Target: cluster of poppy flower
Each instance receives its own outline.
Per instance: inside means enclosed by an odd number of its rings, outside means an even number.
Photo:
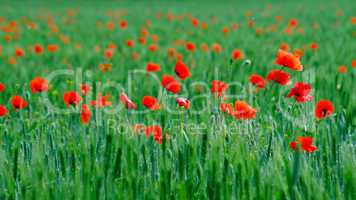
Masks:
[[[275,64],[281,66],[286,67],[292,70],[297,71],[302,71],[303,67],[300,61],[300,56],[288,52],[284,50],[280,49],[276,55]],[[302,82],[296,82],[292,89],[288,93],[287,97],[292,97],[299,103],[307,102],[312,100],[313,98],[310,94],[312,88],[310,84]],[[291,75],[286,72],[282,70],[272,69],[268,74],[266,78],[267,81],[271,81],[279,84],[280,85],[286,85],[291,83]],[[320,100],[315,107],[315,117],[319,120],[331,115],[334,111],[334,107],[332,103],[328,100]],[[299,143],[301,148],[301,149],[307,152],[311,152],[315,151],[318,147],[312,145],[313,139],[314,138],[298,136],[297,141],[293,141],[289,144],[292,149],[296,149]],[[261,76],[257,74],[252,74],[249,79],[250,83],[258,89],[266,88],[266,83],[265,79]],[[231,106],[223,104],[221,107],[224,111],[231,114]],[[245,104],[240,104],[247,108],[249,106]]]
[[[239,120],[255,119],[257,111],[244,101],[237,100],[234,105],[221,101],[220,108],[222,112],[232,116]],[[252,74],[249,78],[250,83],[258,89],[262,89],[266,87],[266,80],[274,82],[280,85],[286,85],[291,83],[291,75],[280,69],[273,69],[267,75],[266,79],[257,74]],[[109,99],[109,95],[99,95],[96,100],[91,100],[89,104],[81,104],[80,121],[84,124],[88,124],[92,115],[90,107],[104,107],[113,105]],[[275,64],[297,71],[302,71],[302,67],[299,56],[280,49],[276,55]],[[311,101],[313,97],[310,94],[312,86],[307,83],[297,81],[286,97],[292,97],[299,103]],[[320,100],[315,107],[315,115],[318,120],[322,119],[332,114],[334,110],[333,104],[327,100]],[[181,84],[174,76],[165,74],[162,77],[161,85],[169,92],[177,95],[181,89]],[[224,94],[229,87],[228,83],[218,80],[211,81],[211,91],[216,98],[225,99]],[[49,88],[47,79],[37,77],[30,81],[30,91],[33,93],[39,93],[47,91]],[[297,141],[293,141],[290,145],[292,149],[296,149],[297,145],[300,144],[301,148],[307,152],[311,152],[317,149],[312,143],[313,139],[309,137],[298,137]],[[84,100],[79,93],[75,91],[64,92],[63,99],[66,106],[77,106]],[[182,60],[177,60],[174,70],[177,77],[183,81],[191,76],[189,68]],[[161,106],[156,98],[151,96],[143,96],[141,104],[150,110],[160,110]],[[153,135],[156,141],[161,142],[162,136],[162,130],[159,125],[144,127],[145,135]],[[14,110],[20,110],[28,107],[28,102],[20,96],[16,95],[9,99]],[[137,109],[137,106],[123,91],[118,98],[128,110]],[[179,97],[175,99],[178,106],[186,109],[190,109],[190,101],[184,97]],[[150,74],[162,70],[159,64],[149,62],[146,66],[146,71]],[[86,84],[82,84],[80,90],[82,95],[87,96],[90,90],[90,86]],[[7,115],[8,111],[4,105],[0,105],[0,116],[3,117]],[[0,93],[4,91],[6,87],[1,82],[0,87]],[[241,52],[237,53],[232,53],[236,58],[241,56]]]
[[[233,117],[238,120],[247,120],[256,118],[257,110],[246,102],[241,100],[236,100],[234,104],[225,102],[224,94],[229,88],[229,84],[219,80],[211,80],[211,91],[215,97],[221,100],[219,106],[221,111]],[[103,95],[99,94],[98,98],[87,103],[80,104],[84,101],[81,95],[87,96],[90,91],[90,86],[84,83],[80,89],[81,94],[76,91],[69,91],[64,93],[63,100],[66,106],[77,106],[81,104],[80,115],[80,121],[87,125],[90,121],[92,114],[91,107],[99,108],[113,105],[109,95]],[[175,76],[167,74],[162,75],[161,80],[162,87],[171,93],[176,95],[180,93],[181,89],[181,82],[192,76],[191,75],[189,68],[183,61],[182,55],[177,52],[174,48],[169,48],[167,51],[169,58],[176,58],[177,60],[174,70]],[[252,74],[249,78],[250,83],[260,90],[267,86],[267,81],[276,83],[280,85],[286,85],[291,84],[291,75],[281,69],[273,69],[267,74],[266,78],[257,74]],[[288,45],[282,45],[276,55],[275,64],[296,71],[302,71],[303,67],[300,61],[300,57],[304,54],[301,50],[296,51],[294,53],[288,52]],[[313,98],[310,94],[312,88],[310,84],[297,81],[286,97],[294,98],[296,102],[301,103],[311,101]],[[315,107],[315,115],[318,120],[322,119],[332,114],[334,110],[332,102],[325,100],[320,100]],[[297,141],[293,141],[290,145],[292,149],[296,149],[298,145],[304,150],[308,152],[312,152],[318,148],[312,145],[313,139],[309,137],[298,137]],[[30,81],[30,89],[32,93],[37,93],[46,92],[49,88],[47,79],[37,77]],[[145,127],[141,125],[139,130],[143,130],[147,136],[153,135],[155,140],[161,144],[162,138],[162,128],[158,125],[154,125]],[[143,96],[141,102],[143,106],[150,110],[158,110],[162,108],[158,99],[152,96]],[[10,101],[14,110],[20,110],[28,107],[28,102],[19,95],[11,97]],[[137,109],[137,105],[123,92],[119,96],[120,102],[129,110],[133,110]],[[302,29],[298,28],[298,19],[290,19],[285,32],[290,34],[295,30],[302,33]],[[177,97],[176,102],[178,106],[186,109],[190,109],[190,102],[188,98],[184,97]],[[104,53],[105,59],[112,59],[116,48],[116,44],[109,44]],[[154,73],[161,70],[160,64],[149,62],[146,66],[147,73]],[[239,49],[234,49],[231,53],[231,59],[236,60],[244,59],[244,52]],[[157,42],[158,36],[152,34],[152,41],[154,42],[147,47],[150,52],[155,52],[158,48]],[[141,35],[138,39],[139,44],[146,44],[147,40],[148,30],[142,28]],[[195,27],[207,28],[207,24],[203,22],[201,24],[197,18],[190,17],[191,24]],[[193,42],[189,41],[184,41],[185,49],[189,52],[194,52],[197,48]],[[45,48],[40,44],[35,44],[30,50],[37,54],[42,54]],[[59,51],[59,46],[55,44],[51,44],[47,45],[47,52],[53,53]],[[16,47],[14,53],[16,57],[23,57],[26,53],[24,49]],[[98,66],[104,72],[111,71],[111,63],[103,63]],[[211,48],[214,52],[219,53],[223,50],[219,43],[212,43]],[[8,110],[5,105],[0,105],[0,117],[4,117],[8,114]],[[130,48],[134,47],[136,42],[133,40],[125,40],[126,46]],[[127,21],[123,20],[119,22],[120,29],[126,29],[128,25]],[[110,21],[106,25],[107,29],[111,30],[115,30],[115,23]],[[209,51],[209,46],[203,42],[200,47],[203,52]],[[319,46],[315,43],[311,43],[310,48],[315,51]],[[8,24],[11,29],[17,28],[16,22]],[[53,23],[51,26],[53,32],[58,32],[58,28]],[[225,26],[222,30],[224,34],[228,34],[230,29]],[[5,85],[0,83],[0,93],[5,90]],[[338,71],[343,72],[347,71],[344,66],[340,66]],[[68,40],[65,36],[60,36],[61,40],[65,42]],[[249,21],[247,26],[254,27],[253,21]],[[234,30],[238,28],[239,26],[235,24],[230,27]],[[133,58],[138,58],[139,54],[133,54]],[[356,63],[353,59],[352,66],[355,67]],[[173,19],[174,15],[169,15],[168,18]],[[16,63],[14,59],[9,63]],[[147,22],[148,28],[151,24]],[[256,33],[259,32],[256,28]]]

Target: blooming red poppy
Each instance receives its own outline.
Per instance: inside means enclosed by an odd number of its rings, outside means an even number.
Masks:
[[[311,101],[313,97],[308,94],[311,92],[311,85],[306,83],[301,82],[297,82],[294,86],[290,91],[287,97],[294,97],[297,102],[304,102]]]
[[[52,53],[56,52],[56,50],[57,52],[59,48],[58,45],[54,44],[49,44],[47,47],[48,51]]]
[[[140,37],[138,40],[140,44],[145,44],[146,42],[146,41],[145,37]]]
[[[269,72],[266,79],[269,81],[273,81],[281,85],[286,85],[291,83],[290,76],[291,78],[290,74],[287,73],[282,70],[278,70],[274,69]]]
[[[227,27],[223,27],[222,31],[225,35],[229,33],[229,28]]]
[[[213,43],[211,47],[215,53],[221,53],[222,49],[221,45],[217,43]]]
[[[121,20],[120,23],[120,28],[122,29],[126,29],[128,25],[127,21],[123,20]]]
[[[157,51],[158,47],[156,44],[151,44],[148,46],[148,50],[152,52],[153,52]]]
[[[298,20],[294,18],[293,18],[289,20],[289,26],[292,27],[296,27],[298,24]]]
[[[181,60],[178,60],[175,66],[175,69],[174,70],[176,74],[180,79],[184,80],[189,77],[191,76],[189,69]]]
[[[43,48],[42,45],[38,44],[35,44],[34,49],[35,53],[37,54],[41,54],[43,52]]]
[[[15,54],[17,57],[21,57],[25,55],[25,53],[23,49],[21,48],[15,48]]]
[[[80,118],[81,122],[82,123],[86,125],[88,124],[92,115],[92,114],[88,105],[84,104],[83,104],[81,108]]]
[[[347,67],[343,65],[340,65],[338,69],[339,73],[346,73],[347,71]]]
[[[233,115],[234,111],[235,111],[234,106],[230,103],[222,103],[224,102],[220,103],[220,110],[224,113],[226,113],[230,115]]]
[[[192,18],[191,21],[192,25],[196,27],[199,25],[199,20],[195,18]]]
[[[351,63],[352,68],[356,68],[356,59],[353,59]]]
[[[176,101],[179,107],[184,107],[185,109],[189,109],[190,105],[190,101],[186,98],[182,97],[178,97],[177,99],[176,97]]]
[[[252,74],[249,78],[250,83],[258,88],[264,88],[265,86],[265,81],[263,77],[257,74]]]
[[[254,119],[256,116],[256,110],[246,103],[247,102],[241,101],[235,101],[235,112],[234,110],[233,114],[236,119]]]
[[[298,146],[299,143],[301,150],[305,151],[309,153],[311,153],[318,149],[317,148],[316,146],[312,145],[313,143],[313,138],[311,137],[298,136],[296,141],[292,141],[290,144],[290,148],[294,150],[296,150]]]
[[[20,96],[16,95],[17,96],[13,96],[10,101],[11,101],[12,107],[16,110],[18,110],[26,108],[28,105],[27,101],[25,100]]]
[[[81,92],[84,96],[87,96],[89,94],[90,90],[90,85],[86,84],[81,84],[80,88]]]
[[[110,95],[106,95],[102,96],[100,93],[97,99],[98,100],[94,100],[90,101],[90,104],[95,107],[102,107],[111,106],[112,104],[113,103],[109,101]]]
[[[162,76],[162,80],[161,82],[164,88],[168,91],[174,93],[172,94],[176,94],[180,92],[181,88],[181,86],[179,82],[175,80],[173,76],[168,75],[164,75]]]
[[[294,55],[293,54],[283,50],[279,49],[276,55],[275,63],[278,65],[290,68],[291,69],[297,71],[302,71],[303,67],[301,64],[299,57]]]
[[[245,58],[244,57],[244,53],[239,49],[234,49],[231,54],[231,58],[234,60],[237,60]]]
[[[106,25],[109,30],[113,30],[115,27],[115,26],[114,22],[110,21],[106,24]]]
[[[156,72],[161,70],[160,65],[155,63],[149,62],[146,66],[146,71],[149,72]]]
[[[222,93],[226,91],[229,87],[229,85],[228,84],[223,82],[219,80],[213,80],[211,83],[211,90],[213,94],[217,97],[220,97]]]
[[[48,80],[44,79],[41,77],[35,77],[34,79],[30,81],[30,88],[32,93],[39,93],[47,91],[49,87],[48,84]]]
[[[290,47],[289,46],[287,43],[281,43],[279,48],[285,51],[288,51]]]
[[[136,104],[134,103],[133,102],[123,91],[120,95],[120,100],[125,106],[128,110],[135,109],[137,108]]]
[[[4,92],[6,88],[5,84],[4,83],[0,83],[0,93]]]
[[[195,51],[195,44],[191,42],[187,42],[186,44],[186,48],[187,50],[192,52]]]
[[[0,105],[0,117],[2,117],[6,116],[8,112],[7,108],[3,105]]]
[[[128,40],[127,39],[126,44],[128,47],[133,47],[134,46],[134,42],[132,40]]]
[[[332,102],[328,100],[321,100],[316,104],[315,109],[315,115],[318,120],[319,118],[319,120],[331,115],[334,111],[334,107]]]
[[[160,104],[159,104],[157,99],[151,96],[144,96],[142,100],[142,105],[143,105],[149,109],[152,110],[159,110],[160,108]]]
[[[153,125],[151,126],[146,126],[144,129],[145,134],[148,138],[149,137],[152,135],[153,135],[155,141],[160,144],[162,143],[162,128],[158,125]]]
[[[314,50],[316,50],[318,47],[317,43],[311,43],[310,48]]]
[[[106,52],[105,50],[104,54],[107,59],[111,59],[112,58],[114,53],[114,49],[106,49]]]
[[[66,105],[66,106],[70,106],[72,105],[74,106],[79,104],[82,100],[82,98],[77,92],[73,91],[69,91],[65,93],[64,94],[63,99]]]

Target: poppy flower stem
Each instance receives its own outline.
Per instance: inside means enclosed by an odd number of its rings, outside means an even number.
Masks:
[[[298,149],[297,149],[294,154],[294,160],[293,165],[292,178],[291,178],[289,187],[291,199],[294,200],[295,198],[295,193],[294,188],[299,178],[300,170],[300,157],[301,151]]]
[[[268,160],[272,153],[272,143],[273,135],[273,131],[269,134],[268,143],[268,147],[267,151],[266,160]]]

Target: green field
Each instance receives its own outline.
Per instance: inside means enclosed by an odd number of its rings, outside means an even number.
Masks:
[[[0,199],[292,199],[356,199],[356,95],[355,91],[356,71],[356,1],[309,1],[296,1],[151,1],[114,1],[110,2],[90,1],[28,1],[20,2],[1,1],[0,10]],[[282,70],[290,75],[289,84],[279,84],[269,76],[271,70]],[[177,104],[178,96],[190,101],[189,109]],[[154,105],[147,105],[143,96],[152,96],[158,100]],[[184,70],[175,68],[181,61],[190,72],[183,78]],[[324,109],[317,106],[321,99],[333,104]],[[294,89],[298,82],[309,84],[310,88]],[[168,84],[161,83],[166,74],[174,77]],[[146,70],[149,63],[159,65],[159,70]],[[253,74],[259,75],[259,82],[250,81]],[[87,95],[82,89],[84,83],[89,89]],[[124,92],[130,100],[121,98]],[[214,86],[216,79],[222,82]]]

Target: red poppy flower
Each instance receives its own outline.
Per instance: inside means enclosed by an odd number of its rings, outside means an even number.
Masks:
[[[187,109],[189,109],[190,105],[190,101],[186,98],[182,97],[180,97],[176,99],[176,101],[179,107],[183,107]]]
[[[179,82],[175,80],[173,76],[167,75],[163,75],[162,77],[162,81],[161,81],[164,88],[168,91],[174,93],[172,94],[176,94],[180,92],[181,88],[181,86]]]
[[[290,76],[291,78],[290,74],[287,73],[282,70],[272,70],[268,73],[267,78],[268,81],[273,81],[281,85],[286,85],[291,83]]]
[[[112,58],[114,53],[114,49],[107,49],[104,53],[104,54],[107,59],[111,59]]]
[[[297,141],[292,141],[290,144],[290,148],[294,150],[296,150],[299,144],[302,150],[307,152],[310,153],[311,153],[318,149],[317,148],[316,146],[312,145],[313,143],[313,139],[312,137],[308,137],[298,136],[297,139]]]
[[[17,96],[13,96],[10,101],[11,101],[12,107],[16,110],[18,110],[26,108],[28,105],[27,101],[25,100],[20,96],[16,95]]]
[[[211,47],[212,48],[214,52],[219,53],[221,53],[222,49],[221,45],[217,43],[213,43]]]
[[[230,115],[233,115],[234,111],[234,108],[232,104],[230,103],[220,103],[220,110],[224,113],[226,113]]]
[[[48,84],[48,80],[44,79],[40,77],[38,77],[34,78],[34,79],[30,81],[30,88],[32,93],[39,93],[47,91],[49,87]]]
[[[151,96],[144,96],[142,100],[142,104],[146,107],[151,110],[159,110],[160,108],[160,106],[156,98],[155,98]]]
[[[148,46],[148,50],[152,52],[153,52],[157,51],[158,47],[156,44],[152,44]]]
[[[298,24],[298,20],[294,18],[293,18],[289,20],[289,26],[292,27],[296,27]]]
[[[0,117],[2,117],[6,116],[8,112],[7,108],[3,105],[0,105]]]
[[[301,63],[298,56],[293,55],[293,54],[286,51],[280,49],[278,52],[277,51],[275,63],[278,65],[290,68],[291,69],[297,71],[302,71],[303,67],[301,64]]]
[[[229,28],[227,27],[223,27],[222,31],[224,34],[228,34],[229,32]]]
[[[220,97],[222,93],[226,91],[229,87],[229,85],[228,84],[223,82],[219,80],[213,80],[211,83],[211,90],[213,94],[217,97]]]
[[[4,90],[5,92],[6,87],[4,83],[0,83],[0,92],[1,94]]]
[[[146,71],[149,72],[156,72],[161,70],[160,65],[155,63],[149,62],[146,66]]]
[[[155,141],[160,144],[162,143],[162,128],[158,125],[151,125],[153,126],[148,126],[144,128],[145,135],[148,137],[152,135],[153,135]]]
[[[66,105],[66,106],[70,106],[72,105],[74,106],[79,104],[82,100],[82,98],[77,92],[73,91],[69,91],[65,93],[64,94],[63,99]]]
[[[121,21],[120,22],[120,28],[122,29],[126,29],[128,25],[127,21],[123,20]]]
[[[89,94],[90,90],[90,85],[86,84],[82,84],[80,87],[81,93],[85,96],[87,96]]]
[[[43,47],[39,44],[35,44],[34,49],[35,53],[37,54],[41,54],[43,51]]]
[[[256,116],[256,110],[246,103],[247,102],[241,101],[235,101],[235,112],[234,110],[233,114],[236,119],[254,119]]]
[[[237,60],[242,59],[244,58],[244,54],[241,50],[237,49],[234,49],[232,53],[231,52],[231,57],[233,60]]]
[[[132,101],[123,91],[120,95],[120,100],[125,106],[128,110],[135,109],[137,108],[136,104],[132,102]]]
[[[319,118],[319,120],[331,115],[334,111],[334,107],[332,102],[328,100],[321,100],[316,104],[315,109],[315,115],[318,120]]]
[[[310,48],[314,50],[316,50],[318,47],[317,43],[311,43]]]
[[[294,86],[290,91],[287,97],[294,97],[297,102],[304,102],[311,101],[313,97],[308,94],[311,92],[311,85],[310,85],[306,83],[301,82],[297,82]]]
[[[347,71],[347,67],[343,65],[340,65],[338,69],[339,73],[346,73]]]
[[[263,77],[257,74],[252,74],[249,78],[250,83],[258,88],[264,88],[265,86],[265,81]]]
[[[111,21],[106,24],[107,28],[107,29],[112,30],[116,27],[115,26],[114,22]]]
[[[145,37],[140,37],[138,40],[140,44],[145,44],[146,42],[146,41]]]
[[[177,62],[174,70],[177,75],[180,79],[184,80],[189,77],[191,76],[189,69],[181,60],[178,60]]]
[[[21,57],[25,55],[25,53],[23,49],[21,48],[15,48],[15,54],[17,57]]]
[[[289,45],[286,43],[281,43],[279,48],[282,50],[287,51],[289,50]]]
[[[356,59],[353,59],[351,63],[351,66],[354,68],[356,68]]]
[[[127,46],[129,47],[133,47],[134,46],[134,42],[132,40],[128,40],[126,43]]]
[[[187,50],[192,52],[195,51],[195,44],[191,42],[187,42],[186,44],[186,48]]]
[[[102,96],[100,93],[98,99],[94,101],[95,100],[90,101],[90,104],[95,107],[102,107],[111,106],[112,104],[113,103],[109,101],[110,95],[108,95]]]
[[[92,115],[91,111],[90,110],[88,105],[84,104],[83,104],[81,108],[80,118],[81,122],[82,123],[86,125],[88,124]]]
[[[199,25],[199,20],[195,18],[192,18],[191,21],[192,25],[196,27]]]
[[[59,48],[58,45],[54,44],[49,44],[47,47],[48,51],[52,53],[56,52],[56,50],[57,52]]]

